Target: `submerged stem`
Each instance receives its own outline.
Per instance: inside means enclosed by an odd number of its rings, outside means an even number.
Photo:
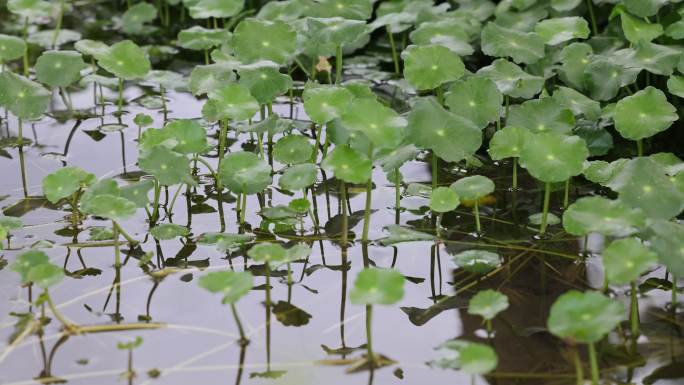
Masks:
[[[386,28],[391,47],[392,55],[394,66],[395,73],[396,75],[400,75],[400,65],[399,61],[395,42],[393,34],[391,30],[391,26],[389,25],[388,24]]]
[[[512,181],[512,189],[517,191],[518,187],[518,162],[518,158],[514,156],[513,160],[513,164]]]
[[[230,303],[231,309],[231,311],[233,315],[236,325],[237,325],[240,337],[240,341],[239,341],[241,346],[246,346],[249,342],[244,331],[244,329],[241,321],[238,314],[236,307],[234,303]]]
[[[266,312],[266,347],[267,367],[267,371],[270,371],[270,359],[271,351],[270,353],[271,325],[271,296],[270,277],[271,275],[269,263],[270,262],[266,261],[265,266],[266,278],[265,295],[266,297],[265,302]]]
[[[563,206],[564,209],[567,209],[569,202],[570,183],[570,179],[567,179],[565,183],[564,195]]]
[[[346,247],[348,240],[348,217],[347,206],[346,202],[347,198],[346,185],[344,181],[340,181],[340,198],[343,218],[342,219],[342,247]]]
[[[475,217],[476,229],[478,236],[481,232],[481,227],[479,209],[479,202],[476,200],[473,208],[474,216]]]
[[[119,77],[118,82],[118,113],[120,114],[122,113],[123,103],[123,79]]]
[[[369,367],[372,370],[375,366],[375,357],[373,352],[372,341],[372,309],[373,311],[372,305],[366,305],[366,323],[365,321],[366,326],[367,346],[367,351]]]
[[[642,157],[644,152],[643,151],[643,141],[644,140],[640,139],[636,141],[637,145],[637,152],[639,157]]]
[[[574,364],[575,365],[576,383],[578,385],[583,385],[584,383],[584,371],[582,363],[580,357],[578,349],[575,347],[572,348]]]
[[[370,222],[371,207],[372,201],[372,172],[368,180],[366,188],[366,196],[364,214],[364,222],[362,234],[362,242],[367,242]],[[373,146],[371,144],[369,147],[369,158],[372,159],[373,150]]]

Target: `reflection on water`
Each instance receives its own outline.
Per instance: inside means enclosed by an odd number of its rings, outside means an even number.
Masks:
[[[42,177],[64,165],[78,166],[101,177],[138,178],[135,115],[141,107],[131,104],[122,119],[109,115],[60,123],[51,117],[24,127],[26,147],[4,147],[0,170],[0,202],[7,215],[21,215],[26,227],[14,232],[3,258],[10,263],[20,250],[31,246],[44,248],[54,263],[64,266],[70,277],[51,292],[61,312],[78,324],[93,325],[93,334],[62,336],[56,321],[45,326],[43,335],[22,339],[16,346],[3,346],[0,356],[0,383],[10,385],[67,381],[71,384],[111,384],[125,382],[139,384],[240,383],[319,384],[468,384],[471,378],[458,372],[435,369],[425,363],[435,358],[434,348],[450,338],[462,337],[492,344],[500,359],[496,374],[476,381],[483,384],[574,384],[573,348],[551,337],[544,329],[551,302],[569,288],[601,287],[604,281],[599,257],[605,240],[592,236],[576,241],[560,231],[547,239],[535,240],[525,218],[541,206],[537,186],[524,179],[522,190],[514,193],[505,189],[509,184],[508,167],[486,167],[487,173],[498,185],[493,206],[481,208],[484,237],[473,237],[474,221],[469,209],[458,210],[441,218],[443,242],[416,242],[387,246],[355,242],[344,251],[308,218],[300,232],[281,233],[282,239],[306,241],[314,251],[306,261],[293,264],[290,284],[284,267],[272,273],[274,315],[268,331],[264,313],[264,269],[245,258],[244,252],[223,254],[210,247],[196,244],[196,236],[206,232],[239,232],[235,199],[229,196],[220,211],[209,183],[179,191],[177,186],[161,193],[167,221],[191,227],[191,234],[179,240],[157,242],[149,234],[143,216],[122,223],[122,227],[141,244],[123,249],[123,267],[112,267],[114,249],[110,245],[97,247],[89,239],[89,229],[108,226],[108,222],[91,219],[75,229],[66,213],[40,199]],[[682,357],[681,335],[661,309],[668,298],[653,290],[641,301],[644,336],[640,342],[647,362],[631,362],[619,339],[602,345],[605,371],[620,384],[645,377],[661,366],[676,373],[671,363]],[[398,269],[407,277],[406,296],[396,307],[374,307],[374,350],[397,363],[375,371],[344,374],[347,367],[330,364],[351,362],[364,354],[366,309],[346,301],[350,286],[364,263]],[[371,216],[370,239],[385,238],[384,226],[398,223],[429,232],[433,223],[424,198],[404,195],[401,213],[395,210],[394,186],[379,169],[373,179],[372,207],[380,209]],[[237,304],[250,343],[241,346],[231,310],[196,285],[202,271],[249,269],[257,278],[257,288]],[[29,311],[28,290],[19,286],[18,276],[5,267],[0,272],[0,337],[7,342],[21,314]],[[500,290],[510,298],[511,307],[494,320],[494,336],[487,338],[480,318],[466,314],[468,297],[485,287]],[[450,255],[476,247],[498,250],[507,263],[483,278],[454,268]],[[337,199],[337,184],[321,177],[312,202],[317,223],[333,234],[343,205]],[[263,195],[248,197],[247,226],[257,231],[262,221],[257,208],[286,203],[292,198],[273,188]],[[168,94],[169,115],[175,118],[201,117],[201,103],[185,94]],[[365,205],[363,186],[350,186],[348,208],[356,235],[362,231],[358,213]],[[402,167],[405,183],[431,181],[427,164],[417,160]],[[130,351],[132,373],[128,373],[129,351],[117,349],[117,343],[130,341],[142,336],[142,345]],[[301,107],[281,104],[275,113],[305,119]],[[3,136],[16,136],[16,121],[3,119]],[[443,169],[439,179],[446,183],[459,177],[458,170]],[[98,325],[118,325],[135,329],[96,333]],[[75,106],[89,106],[89,90],[74,96]],[[142,90],[132,87],[125,92],[129,100],[141,95]],[[251,147],[253,142],[231,142],[231,150]],[[163,112],[157,111],[154,127],[162,126]],[[139,261],[152,251],[150,263],[141,268]],[[178,194],[172,217],[165,211]],[[268,239],[272,234],[258,231],[259,239]],[[662,278],[664,271],[656,270],[651,275]],[[623,366],[630,364],[637,367],[630,372]]]

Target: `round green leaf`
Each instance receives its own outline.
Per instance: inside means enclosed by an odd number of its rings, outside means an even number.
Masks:
[[[392,149],[398,147],[403,140],[405,132],[406,120],[390,108],[384,106],[378,101],[374,99],[356,99],[350,104],[341,117],[341,121],[348,130],[353,131],[362,132],[376,148],[387,148]]]
[[[127,9],[122,16],[121,20],[122,24],[122,31],[127,34],[143,34],[150,31],[150,28],[145,26],[145,24],[154,20],[157,18],[157,8],[153,5],[145,2],[141,2],[134,5]]]
[[[447,20],[449,19],[429,22],[425,22],[419,25],[414,31],[410,33],[410,38],[413,43],[420,46],[435,44],[443,46],[448,48],[459,56],[467,56],[473,54],[474,50],[469,42],[470,37],[467,31],[462,27],[462,23],[457,20]],[[395,33],[395,28],[391,30]]]
[[[190,75],[189,86],[192,93],[197,96],[209,93],[220,88],[226,84],[234,82],[236,77],[234,70],[235,66],[234,65],[223,63],[210,64],[212,65],[195,66]]]
[[[7,0],[7,7],[10,12],[20,16],[22,18],[28,18],[32,20],[42,18],[47,18],[51,16],[54,10],[53,5],[47,1],[41,0]]]
[[[49,257],[44,252],[37,250],[28,250],[18,255],[14,263],[10,267],[11,270],[20,274],[23,285],[31,282],[29,278],[29,273],[31,269],[37,266],[51,263],[50,262]]]
[[[493,22],[489,22],[482,30],[481,38],[482,52],[489,56],[500,57],[511,57],[514,62],[529,64],[537,62],[545,56],[544,40],[537,33],[520,31],[503,27]]]
[[[451,211],[455,209],[459,206],[460,202],[459,196],[453,189],[445,187],[438,187],[431,192],[430,199],[430,209],[435,212],[442,213]]]
[[[623,137],[633,140],[638,140],[650,137],[669,128],[678,119],[678,115],[674,106],[669,103],[664,93],[660,90],[653,87],[648,87],[632,95],[624,98],[617,103],[613,116],[615,121],[615,128]]]
[[[465,67],[459,56],[444,46],[438,45],[429,45],[425,46],[409,46],[402,54],[405,63],[404,72],[404,76],[409,83],[418,90],[431,90],[436,88],[447,82],[453,81],[462,77],[465,71]]]
[[[222,302],[225,304],[234,304],[242,297],[249,293],[253,286],[253,277],[250,272],[218,271],[209,273],[201,277],[198,281],[199,286],[207,290],[212,293],[220,293],[223,297]]]
[[[476,175],[474,176],[464,177],[453,183],[450,187],[452,189],[464,200],[476,200],[492,193],[495,188],[494,181],[484,176]]]
[[[450,162],[457,162],[462,160],[476,152],[482,144],[482,132],[475,124],[468,120],[445,110],[432,98],[424,98],[417,102],[409,114],[407,130],[408,140],[419,148],[433,150],[438,157]]]
[[[544,133],[542,134],[534,134],[529,136],[521,153],[520,160],[521,166],[527,169],[533,177],[543,182],[560,182],[568,180],[572,176],[579,175],[583,170],[583,164],[589,154],[586,144],[583,139],[576,136],[566,136],[554,133]]]
[[[57,284],[62,281],[65,275],[64,270],[60,267],[47,262],[43,264],[40,264],[34,267],[29,270],[27,280],[40,288],[46,289]]]
[[[169,240],[189,235],[189,230],[187,227],[175,224],[168,223],[166,224],[161,224],[154,227],[149,230],[150,234],[157,240]]]
[[[287,135],[278,140],[273,147],[273,156],[276,161],[285,164],[297,164],[307,162],[311,159],[314,149],[308,138],[300,135]]]
[[[262,262],[269,265],[272,270],[288,260],[288,254],[286,249],[279,244],[268,242],[255,244],[248,252],[248,256],[256,262]]]
[[[240,78],[240,83],[246,86],[261,105],[267,104],[273,102],[275,98],[284,94],[292,87],[292,80],[289,75],[280,73],[278,64],[268,61],[263,61],[243,66],[238,71]]]
[[[119,222],[130,218],[134,216],[137,210],[136,204],[126,199],[118,196],[103,194],[99,195],[96,195],[86,200],[85,197],[81,200],[82,204],[82,210],[87,213],[96,216],[113,220]]]
[[[671,273],[677,277],[684,277],[684,226],[681,224],[662,220],[658,220],[651,224],[650,229],[649,240],[651,247],[658,255],[660,263],[664,264]]]
[[[608,282],[614,284],[621,285],[629,283],[636,280],[645,272],[659,260],[656,253],[652,251],[640,241],[634,238],[627,238],[614,241],[603,251],[603,262]]]
[[[493,270],[501,265],[501,258],[498,253],[482,250],[466,250],[453,256],[453,261],[455,265],[471,273],[486,274]]]
[[[498,364],[498,358],[495,351],[489,345],[474,342],[459,340],[453,340],[442,344],[439,349],[443,357],[435,361],[436,366],[447,369],[457,369],[474,376],[474,375],[485,374],[490,372],[496,368]]]
[[[447,106],[451,111],[460,116],[468,119],[480,128],[484,128],[491,122],[497,121],[500,117],[503,101],[503,97],[496,84],[490,79],[479,77],[471,77],[464,81],[458,81],[453,84],[446,96],[445,102]]]
[[[167,124],[163,129],[163,130],[168,132],[169,137],[174,139],[177,144],[171,148],[176,152],[183,154],[188,154],[203,153],[208,147],[206,130],[197,120],[185,119],[178,120],[175,120]]]
[[[575,121],[574,116],[571,110],[562,108],[553,98],[546,97],[540,99],[530,100],[518,106],[513,106],[510,110],[509,119],[505,122],[508,125],[527,128],[534,133],[552,132],[560,134],[566,134],[572,131],[575,125]]]
[[[92,184],[96,181],[95,175],[87,172],[77,167],[64,167],[48,175],[43,179],[42,184],[43,193],[50,202],[55,203],[64,198],[70,197],[80,189],[84,189]]]
[[[480,316],[486,320],[491,320],[496,317],[497,314],[507,309],[509,305],[508,297],[500,292],[489,289],[480,291],[474,296],[470,300],[468,308],[468,314]]]
[[[138,164],[140,169],[154,176],[162,185],[169,186],[182,183],[192,183],[191,171],[189,161],[185,156],[172,151],[163,146],[155,146],[150,149],[141,153]]]
[[[345,88],[333,86],[326,86],[322,87],[306,87],[303,94],[304,104],[304,108],[307,114],[312,121],[318,124],[324,124],[336,118],[340,118],[351,102],[353,98],[352,93]]]
[[[188,9],[190,16],[194,19],[221,18],[229,18],[238,14],[243,10],[245,2],[244,0],[183,0],[183,2]]]
[[[35,67],[37,80],[54,88],[61,87],[66,87],[74,83],[79,80],[81,70],[87,67],[86,63],[84,62],[80,53],[75,51],[46,51],[38,58]]]
[[[119,78],[127,80],[142,78],[150,71],[151,65],[149,60],[145,51],[133,42],[129,40],[126,40],[113,44],[105,53],[97,53],[95,57],[102,68]]]
[[[532,135],[527,129],[519,127],[507,126],[502,129],[497,131],[490,140],[488,152],[493,160],[499,160],[512,157],[519,157],[524,146],[527,140],[528,136]]]
[[[349,183],[364,183],[371,177],[372,167],[372,163],[366,155],[348,146],[337,146],[326,157],[321,163],[321,167],[325,170],[333,173],[335,177]]]
[[[602,197],[585,197],[579,199],[568,207],[563,216],[563,227],[568,233],[579,236],[583,236],[592,233],[600,233],[607,236],[623,237],[635,233],[645,226],[646,218],[641,210],[632,208],[620,201],[607,199]]]
[[[404,275],[393,269],[365,268],[359,272],[356,279],[353,287],[350,292],[350,301],[355,304],[378,305],[391,305],[396,303],[402,299],[404,295]]]
[[[622,321],[624,314],[624,308],[622,304],[597,292],[582,292],[571,290],[560,296],[552,306],[547,323],[549,331],[560,338],[574,340],[581,343],[594,343],[599,341]]]
[[[51,94],[42,85],[8,71],[0,73],[0,105],[4,107],[17,117],[24,120],[30,120],[39,119],[47,109],[51,98]]]
[[[497,59],[490,65],[479,69],[477,74],[490,79],[495,82],[500,92],[511,97],[529,99],[540,92],[544,84],[544,77],[534,76],[522,70],[519,66],[504,59]]]
[[[209,29],[198,26],[193,26],[193,27],[180,31],[178,35],[178,45],[183,48],[193,50],[207,50],[225,43],[230,40],[231,36],[232,36],[229,31],[221,29]]]
[[[259,102],[253,97],[248,88],[241,84],[233,83],[211,91],[209,93],[209,99],[205,104],[202,110],[202,114],[209,120],[231,120],[236,121],[251,119],[259,109]]]
[[[228,154],[222,161],[219,171],[221,182],[231,191],[235,193],[254,194],[261,192],[269,186],[272,180],[270,167],[261,159],[256,154],[249,152],[239,152]]]
[[[6,63],[13,60],[17,59],[23,56],[27,48],[25,42],[20,38],[15,36],[0,34],[0,63]]]
[[[79,52],[86,56],[96,57],[100,55],[106,55],[109,49],[109,46],[102,42],[86,39],[77,41],[74,45],[74,48]]]
[[[584,18],[578,17],[561,17],[542,20],[535,26],[535,31],[543,40],[547,45],[556,45],[576,38],[585,39],[589,36],[590,32],[588,23]]]
[[[251,63],[263,60],[268,60],[279,64],[283,64],[290,60],[294,55],[296,47],[296,32],[287,24],[281,21],[269,21],[253,19],[245,19],[239,23],[235,30],[232,38],[231,45],[234,50],[236,56],[245,63]]]

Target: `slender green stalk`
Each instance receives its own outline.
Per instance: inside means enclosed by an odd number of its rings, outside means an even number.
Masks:
[[[431,156],[432,180],[432,188],[434,191],[437,187],[438,183],[438,160],[436,155],[433,151]]]
[[[550,182],[546,182],[545,185],[544,200],[543,205],[542,220],[539,234],[544,235],[546,231],[547,225],[549,207],[551,188]]]
[[[170,217],[173,213],[173,209],[176,201],[179,195],[181,190],[184,186],[184,184],[181,184],[178,188],[174,194],[168,209],[168,213]]]
[[[234,303],[230,303],[231,309],[231,311],[233,315],[236,325],[237,325],[240,337],[240,341],[239,341],[241,346],[246,346],[249,342],[249,341],[246,336],[243,326]]]
[[[642,157],[644,153],[643,148],[643,141],[644,140],[640,139],[638,140],[637,141],[637,152],[639,157]]]
[[[65,9],[65,0],[60,0],[59,10],[57,16],[55,29],[53,33],[52,40],[51,44],[53,49],[56,49],[56,44],[60,30],[61,29],[62,21]]]
[[[395,220],[396,224],[399,224],[400,219],[401,201],[400,181],[401,175],[399,169],[395,169]]]
[[[491,335],[493,331],[492,319],[491,321],[491,319],[487,319],[485,323],[488,336],[492,336]]]
[[[24,18],[24,23],[22,32],[23,38],[26,48],[24,51],[23,58],[23,68],[24,76],[27,77],[29,76],[29,67],[28,48],[28,44],[27,40],[28,36],[28,17]]]
[[[140,243],[124,231],[124,230],[118,223],[114,222],[113,224],[121,236],[123,236],[129,244],[133,244],[134,245]]]
[[[22,180],[23,193],[25,198],[28,197],[28,192],[27,177],[25,167],[25,162],[23,148],[23,123],[22,119],[18,119],[18,136],[17,143],[19,151],[20,169]]]
[[[373,311],[372,305],[366,305],[366,323],[365,321],[366,326],[367,346],[367,351],[369,367],[372,369],[375,368],[375,356],[373,352],[372,341],[372,309]]]
[[[479,209],[479,203],[476,199],[473,209],[475,219],[476,227],[477,234],[481,234],[481,227]]]
[[[271,343],[271,297],[270,278],[271,274],[270,267],[267,260],[265,264],[266,280],[265,292],[266,298],[265,302],[266,314],[266,347],[267,367],[267,371],[270,371],[271,353],[270,349]]]
[[[590,343],[588,346],[590,363],[591,371],[592,385],[599,385],[600,380],[599,377],[599,370],[597,357],[594,343]]]
[[[598,29],[593,6],[593,1],[591,0],[586,0],[588,10],[590,17],[593,35],[597,35],[598,33]]]
[[[167,104],[165,98],[165,90],[164,86],[160,84],[160,95],[162,103],[162,107],[164,122],[166,123],[168,117],[168,113]]]
[[[580,357],[578,349],[575,347],[572,348],[576,377],[576,385],[583,385],[584,383],[584,371],[582,363]]]
[[[219,139],[218,158],[218,163],[220,169],[220,167],[224,157],[226,141],[227,137],[227,122],[225,122],[219,121],[219,128],[220,126],[219,135],[220,135]]]
[[[672,280],[671,295],[672,309],[676,312],[677,305],[678,299],[678,295],[677,278],[673,273],[672,275]]]
[[[518,187],[518,158],[514,156],[513,160],[513,164],[512,181],[512,189],[517,191]]]
[[[54,304],[50,295],[49,294],[48,289],[44,289],[44,296],[46,300],[51,311],[55,317],[68,331],[72,331],[76,329],[76,325],[75,325],[60,313]]]
[[[388,24],[386,28],[389,39],[391,47],[393,61],[394,63],[394,67],[395,73],[396,75],[400,75],[400,65],[399,61],[395,42],[393,34],[391,30],[391,26],[389,25]]]
[[[342,225],[342,246],[346,248],[348,241],[348,219],[347,206],[346,202],[347,198],[346,185],[344,181],[340,181],[340,198],[342,209],[343,218]]]
[[[119,77],[118,82],[118,114],[122,114],[123,104],[123,79]]]
[[[339,85],[340,83],[341,85],[342,77],[343,54],[342,46],[343,45],[338,45],[336,51],[336,75],[335,84]]]
[[[245,223],[246,212],[247,202],[247,194],[243,192],[242,197],[242,201],[240,213],[240,227],[243,227]]]
[[[565,183],[564,195],[563,206],[564,209],[567,209],[569,202],[570,183],[570,179],[567,179]]]
[[[366,188],[366,195],[364,215],[364,222],[362,234],[362,242],[367,242],[370,223],[370,219],[372,199],[372,172],[368,180]],[[373,146],[369,144],[369,159],[372,159],[373,151]]]
[[[116,222],[112,219],[113,237],[115,256],[115,261],[114,266],[118,268],[119,267],[121,266],[120,250],[119,239],[119,230],[118,232],[119,227]]]
[[[155,177],[154,179],[154,194],[153,207],[153,211],[151,219],[151,223],[155,223],[158,219],[159,215],[159,205],[160,201],[161,189],[159,182]]]

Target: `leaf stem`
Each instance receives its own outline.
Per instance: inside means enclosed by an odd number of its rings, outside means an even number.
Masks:
[[[123,229],[117,222],[113,221],[113,225],[119,233],[120,235],[124,237],[129,244],[133,244],[134,245],[139,243],[138,241],[133,238],[123,230]]]
[[[57,16],[55,29],[53,33],[52,40],[51,44],[53,49],[56,49],[56,44],[61,27],[62,23],[63,16],[65,8],[65,0],[60,0],[59,10]]]
[[[72,332],[77,328],[74,324],[61,314],[54,304],[50,295],[48,289],[44,289],[44,297],[45,297],[49,307],[54,316],[59,320],[67,331]]]
[[[266,309],[266,347],[267,367],[267,371],[270,371],[271,351],[270,352],[271,338],[271,295],[270,278],[271,274],[269,262],[267,261],[265,262],[266,282],[265,291],[266,301],[265,305]]]
[[[594,343],[589,343],[588,347],[591,370],[592,385],[599,385],[599,370],[596,352]]]
[[[575,367],[576,381],[576,385],[583,385],[584,383],[584,372],[582,363],[580,357],[579,352],[577,348],[573,346],[572,351],[573,358]]]
[[[479,209],[479,204],[478,200],[476,200],[473,208],[474,218],[475,216],[476,230],[478,235],[481,234],[481,227]]]
[[[336,75],[335,84],[337,85],[341,84],[342,80],[342,72],[343,58],[343,54],[342,45],[338,45],[336,49]]]
[[[565,183],[564,193],[563,208],[566,209],[568,208],[569,202],[570,183],[570,179],[567,179]]]
[[[369,230],[371,209],[372,201],[372,185],[373,187],[372,178],[372,170],[371,175],[367,181],[366,190],[366,195],[364,215],[364,222],[362,234],[362,242],[368,242],[368,234]],[[371,143],[368,151],[370,160],[372,160],[373,151],[373,147]]]
[[[119,116],[122,112],[123,104],[123,79],[119,77],[118,82],[118,112]]]
[[[591,0],[586,0],[588,10],[590,17],[593,35],[597,35],[598,33],[598,29],[593,6],[593,1]]]
[[[637,152],[639,157],[642,157],[644,153],[643,148],[643,141],[644,140],[640,139],[638,140],[637,141]]]
[[[543,203],[542,220],[539,235],[544,235],[546,231],[547,225],[549,207],[551,188],[550,182],[546,182],[545,185],[544,199]]]
[[[375,367],[375,357],[373,352],[372,337],[372,322],[373,308],[370,304],[366,306],[366,318],[365,322],[367,341],[367,348],[368,362],[370,370],[373,370]]]
[[[636,341],[638,337],[639,333],[639,313],[637,291],[637,286],[636,281],[632,281],[630,287],[631,285],[630,300],[630,330],[632,342],[632,353],[636,353]]]
[[[401,200],[401,187],[400,182],[401,174],[398,167],[394,170],[395,176],[395,224],[399,224],[400,220]]]
[[[512,181],[512,189],[517,191],[518,187],[518,158],[514,156],[513,160],[513,164]]]
[[[346,248],[348,241],[348,222],[347,203],[346,205],[347,198],[346,185],[344,181],[340,180],[340,197],[342,209],[342,216],[343,214],[342,223],[342,246]]]
[[[395,41],[393,34],[391,30],[391,26],[388,24],[386,27],[387,32],[391,47],[393,61],[394,63],[394,67],[395,73],[396,75],[400,75],[400,65],[397,52]]]
[[[241,347],[242,346],[246,346],[249,342],[244,331],[244,329],[236,308],[235,304],[231,303],[230,305],[233,316],[239,332],[240,338],[239,342]]]

